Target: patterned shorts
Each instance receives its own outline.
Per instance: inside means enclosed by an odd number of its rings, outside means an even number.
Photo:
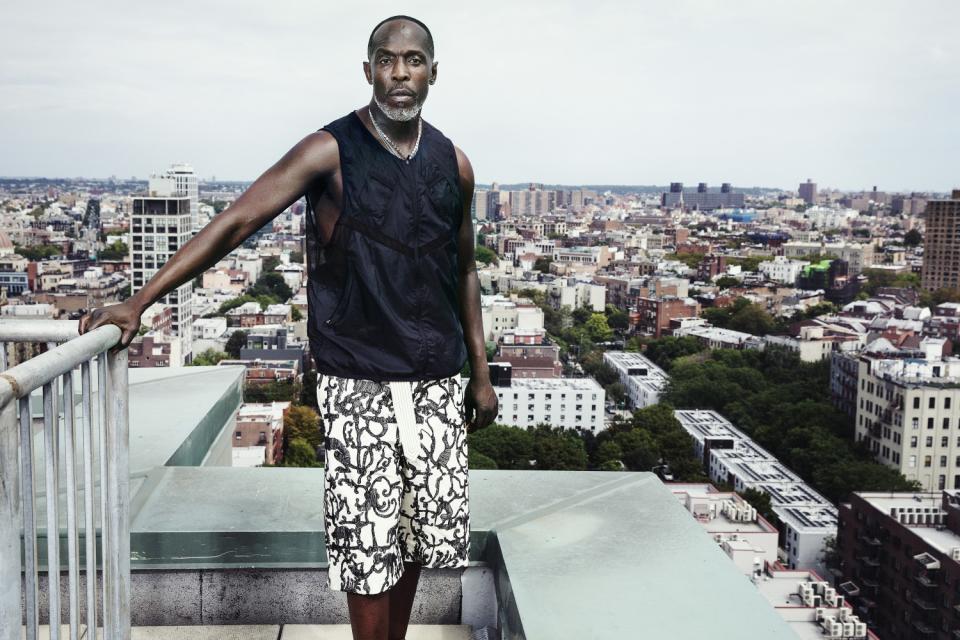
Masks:
[[[464,384],[460,376],[412,382],[383,382],[318,374],[318,404],[325,423],[324,520],[329,567],[327,582],[329,589],[370,595],[390,590],[403,574],[403,561],[417,562],[429,568],[457,568],[467,566],[469,546],[467,427],[463,415]]]

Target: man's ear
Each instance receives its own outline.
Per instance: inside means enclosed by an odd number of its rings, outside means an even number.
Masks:
[[[364,73],[366,77],[368,84],[372,85],[373,83],[370,65],[369,61],[365,61],[362,63],[363,67]]]
[[[431,77],[429,81],[431,85],[435,83],[437,76],[438,62],[433,62],[431,69]]]

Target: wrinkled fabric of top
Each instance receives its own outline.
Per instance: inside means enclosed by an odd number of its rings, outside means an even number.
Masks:
[[[343,204],[328,244],[324,245],[308,195],[306,217],[306,246],[308,269],[308,333],[311,351],[319,373],[381,381],[423,380],[455,375],[468,359],[459,312],[458,232],[462,221],[462,198],[459,186],[459,171],[453,142],[424,120],[419,150],[409,163],[393,155],[376,140],[354,111],[322,127],[338,141],[343,185]]]

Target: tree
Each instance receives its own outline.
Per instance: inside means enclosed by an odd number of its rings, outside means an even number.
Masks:
[[[294,439],[302,439],[306,441],[315,449],[320,447],[323,441],[323,432],[321,428],[319,415],[313,408],[303,405],[293,405],[288,410],[284,418],[284,433],[288,443]]]
[[[232,333],[225,346],[225,352],[229,355],[231,359],[240,359],[240,350],[246,346],[247,333],[238,329]]]
[[[475,253],[475,258],[477,262],[488,265],[492,263],[496,264],[500,261],[497,255],[491,248],[484,246],[477,246]]]
[[[14,245],[16,253],[32,261],[44,260],[56,256],[61,255],[61,251],[59,247],[52,245],[21,246],[15,243]]]
[[[537,258],[534,264],[533,270],[541,272],[546,274],[550,273],[550,265],[552,262],[552,258],[546,256],[542,256]]]
[[[837,543],[836,535],[830,535],[823,538],[822,549],[819,559],[823,565],[829,569],[839,569],[842,556]]]
[[[607,323],[610,328],[623,331],[629,327],[629,314],[620,310],[615,310],[607,316]]]
[[[605,342],[611,340],[613,336],[613,331],[609,327],[606,316],[601,313],[592,313],[585,324],[585,328],[592,342]]]
[[[291,318],[293,322],[299,321],[303,319],[303,314],[299,308],[300,307],[293,306],[291,309]]]
[[[754,304],[750,304],[732,315],[728,324],[728,328],[737,331],[748,333],[759,336],[766,335],[773,331],[775,323],[772,317],[760,305]]]
[[[543,423],[527,430],[532,433],[534,438],[534,456],[536,460],[536,469],[541,470],[587,470],[588,458],[583,440],[575,430],[555,428]]]
[[[650,433],[640,429],[632,429],[628,431],[617,433],[614,437],[615,442],[622,452],[621,459],[628,469],[634,471],[649,471],[657,462],[659,457],[657,445]]]
[[[257,302],[256,298],[245,294],[226,301],[221,304],[218,310],[218,315],[224,315],[229,311],[242,305],[248,302]]]
[[[644,354],[652,361],[668,372],[674,360],[685,356],[702,352],[705,348],[697,338],[689,336],[680,337],[668,336],[647,342]]]
[[[606,395],[607,399],[612,401],[619,405],[625,401],[627,396],[626,392],[626,388],[624,384],[618,381],[605,387]]]
[[[280,262],[280,258],[276,256],[265,256],[262,261],[262,269],[264,274],[272,272],[279,266]]]
[[[752,488],[748,488],[739,494],[745,501],[755,508],[760,515],[768,521],[775,524],[778,520],[771,506],[771,498],[768,493]]]
[[[306,440],[302,438],[293,438],[288,444],[282,463],[282,467],[301,467],[314,468],[323,466],[319,461],[316,451],[312,445]]]
[[[318,376],[317,371],[313,369],[306,370],[302,377],[300,392],[300,398],[299,403],[319,411],[317,404],[317,392]]]
[[[722,289],[726,289],[732,287],[740,286],[741,284],[740,280],[731,276],[725,275],[718,278],[715,283],[718,287]]]
[[[293,293],[281,274],[274,271],[270,271],[263,274],[252,287],[247,290],[247,294],[254,297],[266,295],[274,298],[280,302],[285,302],[291,298]]]
[[[530,460],[534,459],[534,439],[531,433],[519,428],[500,425],[495,423],[468,435],[468,449],[484,455],[493,460],[499,469],[531,469]]]
[[[606,440],[600,444],[597,448],[594,461],[597,466],[609,461],[620,461],[623,457],[623,452],[620,446],[616,441],[610,440]]]
[[[916,247],[923,243],[923,236],[917,229],[912,229],[904,235],[904,245],[910,247]]]
[[[216,366],[220,361],[229,358],[228,354],[215,350],[217,349],[210,348],[195,356],[189,366]]]
[[[297,396],[297,388],[292,381],[273,381],[265,383],[247,383],[244,388],[244,401],[249,403],[254,402],[259,402],[263,403],[279,401],[287,401],[292,402]]]
[[[496,462],[491,458],[483,454],[470,449],[468,452],[468,467],[471,469],[498,469]]]
[[[98,252],[98,259],[111,261],[124,260],[129,256],[129,250],[127,244],[121,240],[117,240]]]

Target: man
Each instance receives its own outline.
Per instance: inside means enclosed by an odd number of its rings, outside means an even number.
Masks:
[[[421,567],[464,567],[469,547],[466,433],[487,426],[499,413],[486,362],[470,207],[475,185],[471,166],[465,155],[419,114],[437,74],[432,34],[422,22],[407,16],[394,16],[379,23],[370,34],[364,72],[374,91],[369,104],[305,137],[182,248],[138,292],[124,303],[96,310],[80,319],[81,334],[108,322],[122,328],[121,349],[138,333],[142,311],[169,291],[202,273],[303,195],[307,197],[308,333],[318,372],[317,401],[325,421],[325,523],[330,589],[346,591],[354,639],[404,639]],[[464,391],[458,372],[469,359],[471,376]]]

